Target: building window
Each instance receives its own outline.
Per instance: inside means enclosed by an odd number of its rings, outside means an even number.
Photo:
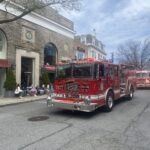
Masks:
[[[95,38],[92,39],[92,44],[95,45]]]
[[[57,57],[57,49],[55,45],[51,43],[50,43],[46,45],[44,49],[44,64],[47,65],[56,65]]]
[[[98,54],[98,60],[101,60],[101,56],[102,55]]]
[[[2,51],[4,47],[5,38],[3,33],[0,31],[0,51]]]
[[[86,40],[87,42],[85,43],[89,44],[87,43],[92,44],[92,36],[91,35],[87,35]]]
[[[96,58],[96,52],[95,51],[91,51],[93,59],[94,58]]]
[[[81,36],[81,43],[84,43],[85,45],[86,41],[86,37],[85,36]]]
[[[0,51],[2,51],[3,45],[2,37],[0,33]]]
[[[77,59],[84,59],[85,57],[85,52],[79,51],[76,52]]]
[[[0,58],[5,59],[6,57],[6,52],[7,54],[6,47],[6,38],[3,32],[0,30]]]

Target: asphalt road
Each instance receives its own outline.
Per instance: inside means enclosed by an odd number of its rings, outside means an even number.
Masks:
[[[111,113],[107,113],[102,109],[97,110],[96,112],[92,113],[75,112],[57,109],[51,109],[46,107],[46,101],[39,101],[16,105],[3,107],[0,108],[0,150],[150,150],[150,90],[137,90],[134,99],[131,101],[122,100],[117,102],[112,112]],[[43,116],[50,117],[46,120],[42,121],[29,121],[32,117],[36,117],[38,116]]]

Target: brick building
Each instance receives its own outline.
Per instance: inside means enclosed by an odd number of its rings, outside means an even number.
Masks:
[[[31,84],[35,85],[39,85],[39,79],[41,71],[41,68],[45,68],[50,71],[48,76],[53,77],[54,73],[53,72],[55,64],[59,61],[65,59],[70,59],[75,56],[75,52],[73,51],[74,33],[74,27],[72,22],[63,16],[59,15],[57,11],[51,8],[47,8],[39,12],[35,12],[31,13],[16,21],[9,23],[0,25],[0,96],[2,96],[4,92],[3,85],[5,79],[7,67],[12,67],[15,73],[16,77],[16,82],[22,84],[24,81],[27,86]],[[0,5],[0,18],[4,17],[5,13],[5,9],[3,5]],[[9,15],[15,15],[16,11],[12,11]]]

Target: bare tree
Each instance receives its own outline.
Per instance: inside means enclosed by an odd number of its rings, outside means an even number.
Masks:
[[[73,10],[79,10],[80,8],[80,1],[82,0],[0,0],[0,5],[4,5],[5,9],[5,16],[4,18],[0,18],[0,24],[11,22],[21,18],[26,15],[32,12],[37,10],[42,9],[48,6],[58,5],[66,9]],[[13,7],[15,10],[19,12],[19,15],[13,15],[10,17],[8,12],[8,8],[11,7]]]
[[[123,44],[121,44],[118,48],[118,58],[120,63],[130,64],[135,66],[138,69],[150,68],[149,63],[150,65],[150,40],[147,39],[142,42],[136,41],[128,41]]]

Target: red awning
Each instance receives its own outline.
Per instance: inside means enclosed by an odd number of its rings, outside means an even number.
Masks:
[[[56,69],[56,67],[51,65],[44,65],[44,68],[48,71],[55,71]]]
[[[0,59],[0,68],[6,68],[10,67],[10,64],[7,59]]]

